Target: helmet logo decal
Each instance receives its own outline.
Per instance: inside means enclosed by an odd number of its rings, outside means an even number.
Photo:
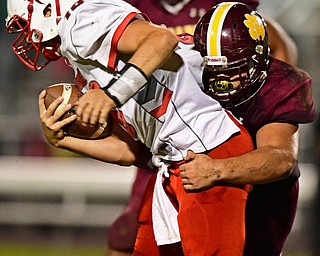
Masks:
[[[255,40],[260,40],[262,41],[265,37],[265,29],[263,23],[263,22],[260,17],[259,17],[254,13],[252,14],[245,14],[246,21],[245,19],[244,23],[249,30],[249,33],[252,39],[253,38]]]
[[[228,63],[227,57],[225,56],[205,56],[204,58],[203,56],[203,61],[202,65],[205,66],[213,66],[217,65],[219,66],[226,67]]]

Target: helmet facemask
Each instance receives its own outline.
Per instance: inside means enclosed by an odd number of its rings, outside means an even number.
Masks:
[[[195,49],[199,51],[203,58],[203,64],[204,68],[203,77],[203,81],[205,93],[218,100],[222,106],[228,109],[232,109],[246,102],[254,96],[259,90],[263,84],[267,75],[269,50],[267,33],[264,21],[259,14],[252,10],[246,4],[235,3],[224,3],[217,5],[210,10],[201,18],[196,27],[195,32]]]
[[[57,25],[60,20],[70,8],[75,1],[76,0],[65,0],[60,2],[60,0],[43,0],[39,1],[33,0],[26,0],[19,2],[16,0],[7,0],[8,17],[6,22],[7,32],[11,34],[17,33],[17,35],[11,47],[14,52],[25,65],[31,69],[37,71],[42,69],[51,61],[57,60],[61,57],[58,50],[60,46],[61,42],[57,29]]]
[[[7,33],[11,34],[22,33],[20,32],[25,31],[28,29],[29,23],[27,20],[17,15],[13,15],[9,20],[6,20],[6,29]]]
[[[259,71],[264,69],[267,67],[258,67],[262,62],[257,60],[256,56],[252,56],[254,57],[249,59],[244,59],[223,65],[211,65],[206,61],[206,56],[204,59],[203,84],[205,93],[218,100],[225,109],[232,109],[241,105],[253,97],[261,87],[267,75],[266,71]]]
[[[44,57],[42,53],[43,48],[42,44],[42,36],[41,32],[30,31],[29,21],[26,20],[18,16],[14,15],[8,23],[7,28],[7,32],[11,34],[18,34],[12,43],[11,48],[18,58],[24,64],[29,68],[36,71],[40,70],[46,66],[51,60]],[[34,42],[32,39],[34,36],[35,33],[39,39],[38,42]]]

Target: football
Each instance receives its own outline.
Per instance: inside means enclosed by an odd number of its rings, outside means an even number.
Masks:
[[[75,113],[75,106],[74,105],[83,94],[78,88],[75,84],[65,83],[60,83],[49,86],[45,88],[46,94],[44,101],[44,103],[47,109],[51,103],[60,96],[63,96],[64,100],[62,104],[58,108],[66,105],[67,104],[71,104],[72,108],[66,113],[61,117],[61,120],[70,116]],[[106,126],[104,127],[98,124],[94,126],[83,126],[81,121],[75,120],[69,124],[68,124],[63,127],[63,131],[67,134],[71,136],[83,139],[98,139],[106,137],[111,135],[112,125],[112,118],[109,118]]]

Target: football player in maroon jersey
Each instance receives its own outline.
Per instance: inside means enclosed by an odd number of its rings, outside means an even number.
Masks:
[[[215,16],[215,9],[208,11],[201,19],[197,25],[194,35],[195,49],[200,52],[205,62],[203,77],[205,92],[215,98],[227,109],[231,110],[236,117],[241,120],[249,132],[255,144],[256,150],[242,156],[226,160],[212,159],[190,152],[186,159],[187,163],[180,167],[184,188],[190,191],[207,188],[213,185],[221,179],[239,183],[250,183],[254,185],[249,195],[246,210],[246,237],[245,256],[280,256],[286,239],[292,227],[297,207],[300,172],[298,162],[299,134],[299,124],[312,122],[316,117],[311,88],[311,78],[305,71],[269,56],[268,51],[261,51],[268,42],[268,35],[263,33],[257,28],[250,27],[251,22],[255,17],[245,14],[243,8],[240,4],[237,10],[232,10],[224,17]],[[221,31],[217,37],[211,31]],[[243,172],[233,172],[240,167]],[[226,60],[222,64],[218,60]],[[245,30],[246,25],[251,29]]]
[[[155,24],[164,24],[176,34],[188,33],[193,35],[195,25],[204,13],[215,5],[223,1],[215,0],[210,1],[206,0],[149,0],[145,1],[139,0],[125,0],[148,15]],[[122,215],[120,215],[108,230],[108,235],[107,242],[110,248],[108,254],[110,256],[120,256],[131,255],[138,226],[135,220],[143,193],[148,180],[152,174],[149,170],[138,168],[135,180],[133,184],[129,201],[124,210]],[[272,55],[291,64],[296,64],[297,54],[295,45],[293,41],[278,23],[270,17],[266,18],[270,46]],[[252,9],[256,9],[259,4],[259,0],[242,0],[241,2],[248,4]]]

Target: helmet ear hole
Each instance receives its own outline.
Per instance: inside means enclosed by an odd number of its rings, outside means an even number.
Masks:
[[[233,23],[233,29],[236,29],[238,25],[236,20],[234,18]]]
[[[51,17],[52,7],[50,3],[44,8],[43,12],[43,16],[46,17]]]

